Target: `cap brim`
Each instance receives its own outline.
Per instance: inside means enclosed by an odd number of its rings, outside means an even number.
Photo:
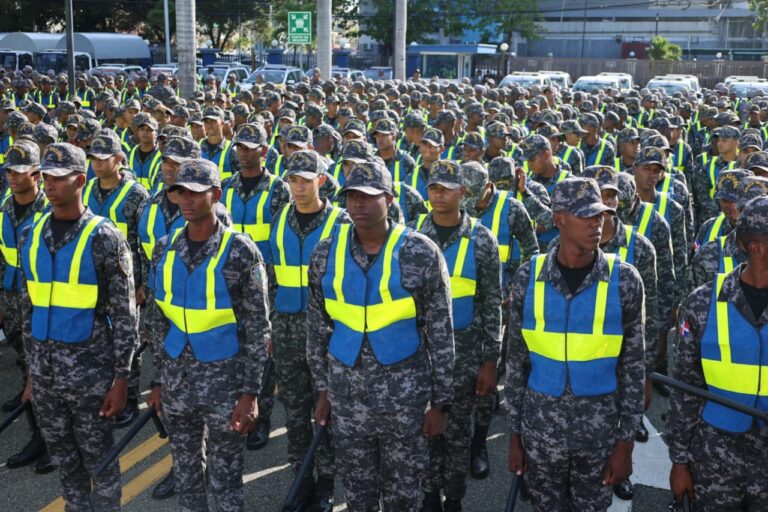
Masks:
[[[620,193],[620,189],[616,185],[610,184],[603,184],[605,185],[600,185],[600,188],[601,192],[605,190],[613,190],[617,192],[618,193]]]
[[[340,194],[344,194],[351,190],[358,191],[371,196],[376,196],[387,193],[392,193],[375,188],[367,186],[359,185],[355,185],[349,186],[345,185],[339,192]]]
[[[422,139],[418,144],[425,143],[429,144],[435,147],[439,147],[441,144],[437,142],[426,139]]]
[[[90,158],[95,158],[101,160],[105,160],[119,153],[108,154],[100,153],[90,153],[90,152],[86,155]]]
[[[455,190],[465,185],[457,183],[452,182],[436,181],[431,181],[427,184],[427,188],[428,188],[433,185],[439,185],[447,189],[454,190]]]
[[[666,164],[664,162],[653,160],[655,161],[636,161],[635,164],[638,165],[658,165],[662,167],[662,168],[666,168]]]
[[[366,163],[369,161],[368,160],[360,158],[350,157],[352,158],[342,157],[342,162],[361,163]]]
[[[193,192],[204,192],[216,187],[213,185],[209,185],[198,183],[176,183],[168,188],[169,192],[172,192],[182,188],[186,189]]]
[[[305,179],[311,180],[321,175],[321,172],[303,171],[286,171],[285,175],[286,179],[289,176],[297,176],[301,177]]]
[[[148,127],[155,131],[157,131],[158,127],[147,123],[143,123],[137,127],[139,127],[139,128],[143,126],[147,126]]]
[[[38,166],[30,165],[6,165],[5,168],[12,171],[19,173],[27,173],[32,171]]]
[[[309,144],[309,142],[301,141],[286,141],[286,144],[294,145],[303,149],[307,148]]]
[[[73,173],[77,173],[86,174],[86,169],[73,169],[56,167],[54,168],[44,168],[42,167],[38,170],[43,174],[56,177],[61,177],[66,176]]]
[[[190,157],[185,157],[177,155],[162,154],[162,158],[167,158],[175,162],[180,164],[184,162],[193,159]]]
[[[206,116],[203,116],[203,120],[211,119],[212,120],[223,120],[223,118],[218,116],[210,115]]]
[[[359,136],[361,136],[365,135],[363,132],[357,129],[352,129],[348,130],[345,130],[342,134],[342,135],[346,135],[348,133],[353,133]]]
[[[731,202],[736,202],[739,200],[739,196],[737,192],[729,190],[719,190],[715,193],[714,200],[723,200]]]
[[[266,143],[261,144],[252,142],[242,141],[236,141],[232,144],[236,146],[240,145],[244,146],[250,149],[257,149],[261,147],[266,145]]]
[[[584,206],[573,211],[567,210],[574,215],[580,218],[590,218],[603,213],[608,212],[615,214],[616,213],[615,209],[611,208],[601,202],[599,203],[593,203],[589,205]]]

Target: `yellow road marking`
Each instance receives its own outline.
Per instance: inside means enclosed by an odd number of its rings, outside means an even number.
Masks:
[[[125,505],[168,472],[172,465],[172,458],[169,454],[151,467],[123,486],[121,504]],[[162,439],[156,433],[119,459],[121,474],[123,474],[161,448],[168,443],[168,438]],[[40,512],[63,512],[65,505],[63,498],[59,497],[43,508]]]

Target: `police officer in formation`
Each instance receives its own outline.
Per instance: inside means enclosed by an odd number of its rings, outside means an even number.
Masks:
[[[8,461],[8,468],[37,463],[38,472],[49,470],[44,445],[61,473],[63,494],[70,508],[108,510],[120,504],[117,464],[95,477],[92,470],[111,445],[111,429],[131,423],[137,411],[140,342],[148,344],[154,364],[151,400],[169,429],[175,468],[152,493],[158,499],[179,492],[182,508],[200,510],[206,501],[205,466],[219,508],[242,510],[242,448],[259,449],[269,441],[274,387],[286,411],[287,459],[296,472],[317,424],[329,426],[299,492],[299,509],[332,510],[338,472],[351,510],[418,510],[460,510],[467,474],[482,479],[491,471],[485,442],[494,416],[497,376],[507,370],[504,406],[510,418],[510,468],[523,474],[536,510],[605,510],[613,492],[631,500],[631,443],[649,438],[640,415],[654,394],[647,374],[666,371],[668,334],[676,327],[674,376],[711,390],[755,363],[706,353],[710,326],[722,321],[715,344],[752,342],[745,321],[759,331],[761,227],[738,230],[749,201],[767,194],[766,99],[754,94],[737,108],[726,86],[704,91],[703,103],[684,92],[606,90],[589,93],[436,81],[311,80],[283,88],[257,83],[250,92],[213,82],[186,100],[177,97],[165,78],[78,77],[76,96],[69,96],[64,76],[43,78],[30,70],[17,77],[0,76],[0,165],[5,167],[1,200],[4,328],[30,387],[3,406],[8,411],[30,397],[32,441]],[[767,488],[754,471],[744,477],[757,424],[735,429],[745,421],[677,392],[672,400],[672,487],[678,499],[686,491],[706,510],[728,509],[731,500],[758,505]],[[750,479],[746,492],[730,488],[713,499],[716,482]],[[724,302],[731,288],[744,294],[732,308],[696,305]],[[559,345],[568,334],[585,342],[575,355]],[[720,467],[723,460],[735,461],[733,474]],[[734,285],[722,276],[742,272]],[[596,342],[610,355],[597,358]],[[46,188],[38,188],[37,162]],[[724,389],[741,398],[743,389]]]

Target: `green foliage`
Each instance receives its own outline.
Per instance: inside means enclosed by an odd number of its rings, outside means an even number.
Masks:
[[[754,29],[760,33],[764,32],[768,26],[768,0],[749,0],[748,5],[750,10],[754,12],[755,18],[753,25]]]
[[[681,60],[682,56],[682,48],[678,45],[672,43],[662,36],[654,36],[646,54],[650,60]]]

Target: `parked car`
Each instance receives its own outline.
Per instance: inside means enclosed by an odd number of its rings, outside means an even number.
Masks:
[[[582,76],[577,79],[573,86],[573,91],[580,91],[590,93],[595,89],[604,90],[610,89],[615,90],[621,90],[621,83],[618,77],[614,76]]]
[[[534,86],[542,86],[552,85],[551,79],[547,76],[538,72],[514,72],[501,79],[503,80],[499,83],[499,87],[508,87],[514,85],[521,86],[527,88]]]
[[[570,89],[573,85],[571,77],[569,73],[561,71],[540,71],[539,73],[548,77],[553,85],[557,85],[560,90]]]
[[[651,90],[660,89],[664,91],[671,96],[678,92],[689,93],[691,89],[689,81],[681,77],[661,76],[652,78],[646,85],[646,88]]]
[[[215,75],[220,82],[226,83],[228,77],[231,73],[235,74],[238,82],[244,82],[248,77],[251,71],[245,66],[236,62],[216,62],[206,66],[200,66],[198,69],[198,74],[203,81],[209,74]]]
[[[365,77],[369,79],[378,80],[390,80],[394,78],[394,72],[391,67],[375,66],[367,68],[363,73]]]
[[[254,84],[258,83],[260,77],[263,82],[273,83],[283,87],[301,82],[303,78],[303,73],[300,68],[292,66],[268,64],[260,68],[255,70],[245,81],[240,84],[242,90],[250,90]]]
[[[599,77],[614,77],[618,79],[621,92],[626,93],[634,89],[635,85],[634,80],[632,75],[628,73],[612,72],[602,72],[597,75]]]

